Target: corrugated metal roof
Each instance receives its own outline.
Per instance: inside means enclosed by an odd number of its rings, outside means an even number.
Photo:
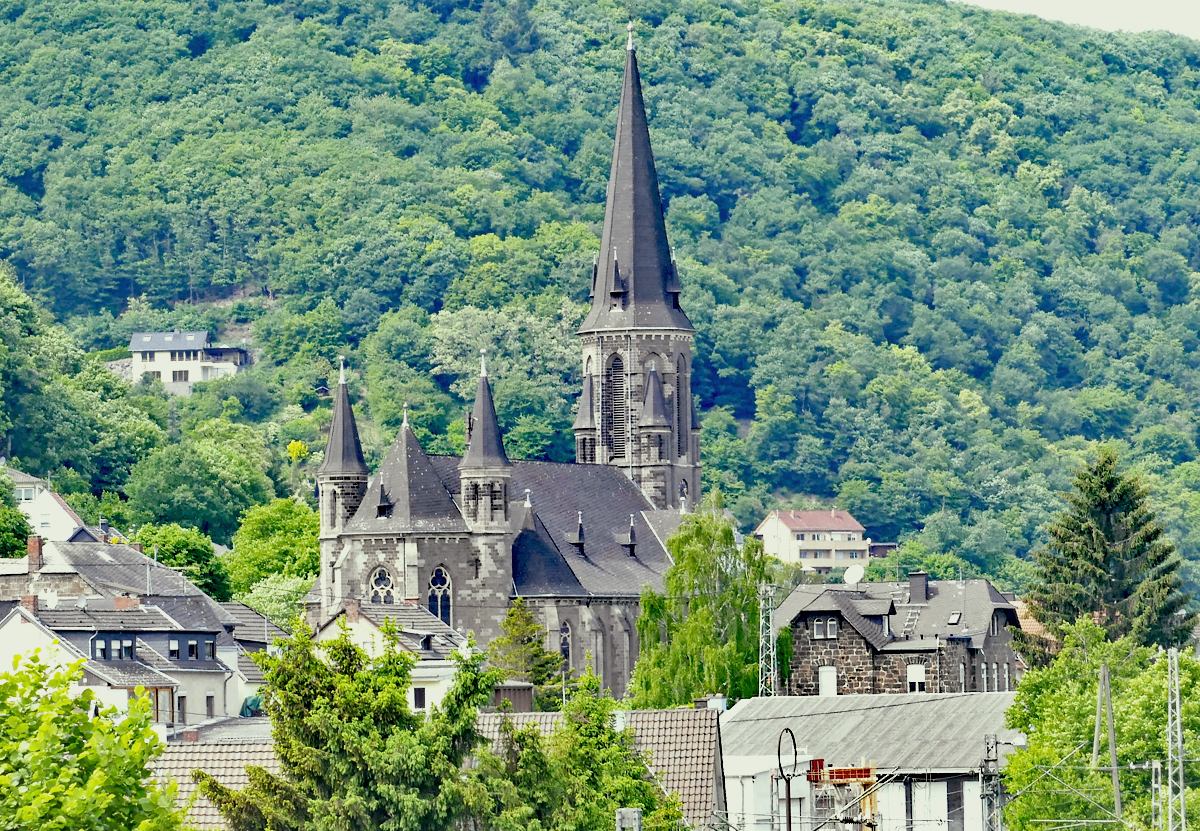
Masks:
[[[977,769],[983,756],[985,735],[996,734],[1001,742],[1015,743],[1022,734],[1005,728],[1005,713],[1012,704],[1016,693],[908,694],[870,694],[827,697],[813,696],[786,696],[742,699],[722,719],[721,728],[724,756],[774,756],[778,736],[785,726],[794,732],[798,745],[812,757],[825,759],[827,765],[850,766],[874,759],[880,770],[898,769],[902,773],[937,771],[965,773]]]

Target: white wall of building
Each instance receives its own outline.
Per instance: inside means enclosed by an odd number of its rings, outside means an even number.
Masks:
[[[6,672],[10,671],[17,654],[27,658],[37,650],[42,663],[57,669],[83,659],[74,648],[60,641],[42,627],[21,614],[17,613],[8,617],[0,626],[0,667]],[[112,706],[122,711],[128,707],[129,691],[122,689],[113,689],[105,684],[87,685],[77,682],[70,687],[72,695],[78,695],[89,688],[102,707]]]
[[[67,541],[80,526],[75,517],[62,506],[50,490],[41,491],[32,501],[20,502],[18,506],[28,519],[33,533],[48,541]]]

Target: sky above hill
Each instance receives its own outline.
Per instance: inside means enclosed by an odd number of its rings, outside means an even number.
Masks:
[[[1200,4],[1190,0],[1144,0],[1134,3],[1123,0],[974,0],[971,5],[1019,13],[1034,14],[1042,18],[1089,26],[1111,31],[1123,30],[1130,31],[1165,30],[1200,40]]]

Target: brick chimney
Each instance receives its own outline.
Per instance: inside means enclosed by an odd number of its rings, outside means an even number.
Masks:
[[[129,543],[129,547],[138,552],[143,554],[143,544],[139,542],[132,542],[134,543]]]
[[[909,602],[914,604],[921,603],[925,603],[928,599],[927,587],[928,581],[928,574],[923,571],[909,572],[910,599]]]
[[[36,613],[37,609],[38,599],[38,595],[25,595],[21,597],[20,606],[30,612]]]
[[[182,739],[184,743],[198,743],[199,737],[198,729],[191,728],[183,731],[183,737]]]
[[[348,623],[358,623],[360,616],[360,601],[357,599],[347,599],[345,605],[346,619]]]
[[[114,609],[117,611],[125,611],[138,610],[140,607],[140,596],[119,596],[114,598]]]
[[[39,573],[43,565],[43,541],[39,536],[31,535],[27,539],[28,573],[32,575]]]

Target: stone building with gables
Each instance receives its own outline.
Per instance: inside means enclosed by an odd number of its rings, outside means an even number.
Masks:
[[[460,632],[472,632],[483,647],[495,636],[512,600],[521,596],[542,618],[551,648],[561,651],[573,669],[581,669],[588,652],[595,670],[618,697],[624,693],[639,649],[635,626],[642,587],[660,588],[669,561],[664,542],[700,491],[699,428],[691,394],[692,326],[679,303],[679,280],[667,238],[636,58],[631,35],[621,96],[601,246],[591,277],[592,307],[579,331],[584,373],[575,426],[577,462],[570,464],[508,459],[483,361],[462,458],[426,455],[406,418],[379,469],[372,474],[365,463],[343,372],[337,389],[327,451],[319,473],[321,575],[307,606],[312,624],[319,627],[353,604],[419,604]]]

